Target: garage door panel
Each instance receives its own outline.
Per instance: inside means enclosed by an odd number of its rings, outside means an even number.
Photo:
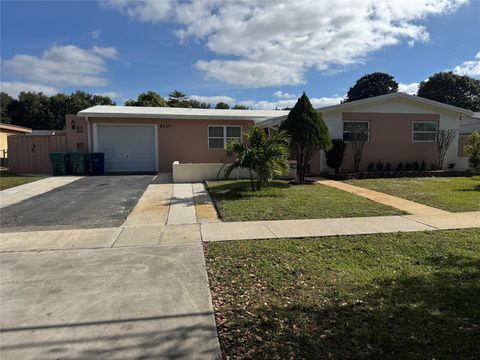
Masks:
[[[98,151],[105,153],[105,170],[108,172],[134,172],[155,171],[156,167],[156,163],[155,154],[156,150],[155,141],[155,127],[151,125],[109,125],[97,124],[97,133]]]

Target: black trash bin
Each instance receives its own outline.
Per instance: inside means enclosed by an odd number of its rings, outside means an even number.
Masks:
[[[101,153],[98,152],[94,153],[90,153],[89,157],[90,159],[90,173],[93,175],[103,175],[104,173],[104,153]]]
[[[54,175],[57,176],[67,175],[68,171],[68,167],[69,159],[68,153],[62,152],[55,152],[49,154],[52,165]]]
[[[88,171],[89,167],[88,160],[88,154],[84,153],[70,153],[70,158],[72,173],[75,175],[86,175]]]

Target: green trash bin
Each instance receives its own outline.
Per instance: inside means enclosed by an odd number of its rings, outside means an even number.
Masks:
[[[72,172],[75,175],[83,175],[87,174],[88,170],[88,154],[84,153],[70,153],[70,157]]]
[[[52,165],[53,171],[55,176],[58,176],[67,175],[68,169],[68,153],[62,152],[55,152],[49,154]]]

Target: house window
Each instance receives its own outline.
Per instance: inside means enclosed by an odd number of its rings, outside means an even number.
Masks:
[[[208,149],[224,149],[227,141],[233,139],[237,139],[241,140],[242,135],[241,126],[214,126],[210,125],[212,126],[208,126]]]
[[[343,140],[346,141],[351,141],[351,133],[356,131],[358,130],[362,130],[366,132],[367,136],[366,141],[370,141],[370,135],[369,122],[367,121],[344,121],[343,124]]]
[[[434,142],[437,140],[438,122],[413,122],[412,133],[412,141],[417,142]]]

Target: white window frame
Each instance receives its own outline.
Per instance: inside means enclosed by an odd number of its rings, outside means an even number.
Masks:
[[[424,142],[429,143],[433,143],[437,141],[438,132],[439,128],[439,122],[437,121],[413,121],[412,124],[412,134],[411,136],[412,142],[417,142],[422,143]],[[414,130],[416,122],[417,123],[431,123],[436,125],[435,135],[435,139],[433,140],[415,140],[414,138],[414,134],[419,133],[433,133],[433,131],[416,131]]]
[[[237,139],[238,138],[237,137],[227,137],[227,127],[241,128],[240,129],[240,137],[238,137],[241,141],[243,139],[243,135],[242,126],[240,125],[208,125],[207,130],[207,141],[208,149],[211,150],[224,150],[226,144],[229,139]],[[215,136],[211,137],[210,134],[210,130],[209,132],[210,127],[223,127],[223,137],[219,137]],[[210,139],[223,139],[223,147],[221,148],[214,148],[210,147]]]
[[[352,131],[345,131],[344,128],[344,124],[347,123],[367,123],[368,126],[367,131],[367,141],[365,142],[369,143],[370,141],[371,136],[370,133],[370,121],[368,120],[343,120],[342,123],[342,140],[344,139],[344,135],[346,132],[349,133]],[[343,140],[346,142],[352,142],[349,140]]]

